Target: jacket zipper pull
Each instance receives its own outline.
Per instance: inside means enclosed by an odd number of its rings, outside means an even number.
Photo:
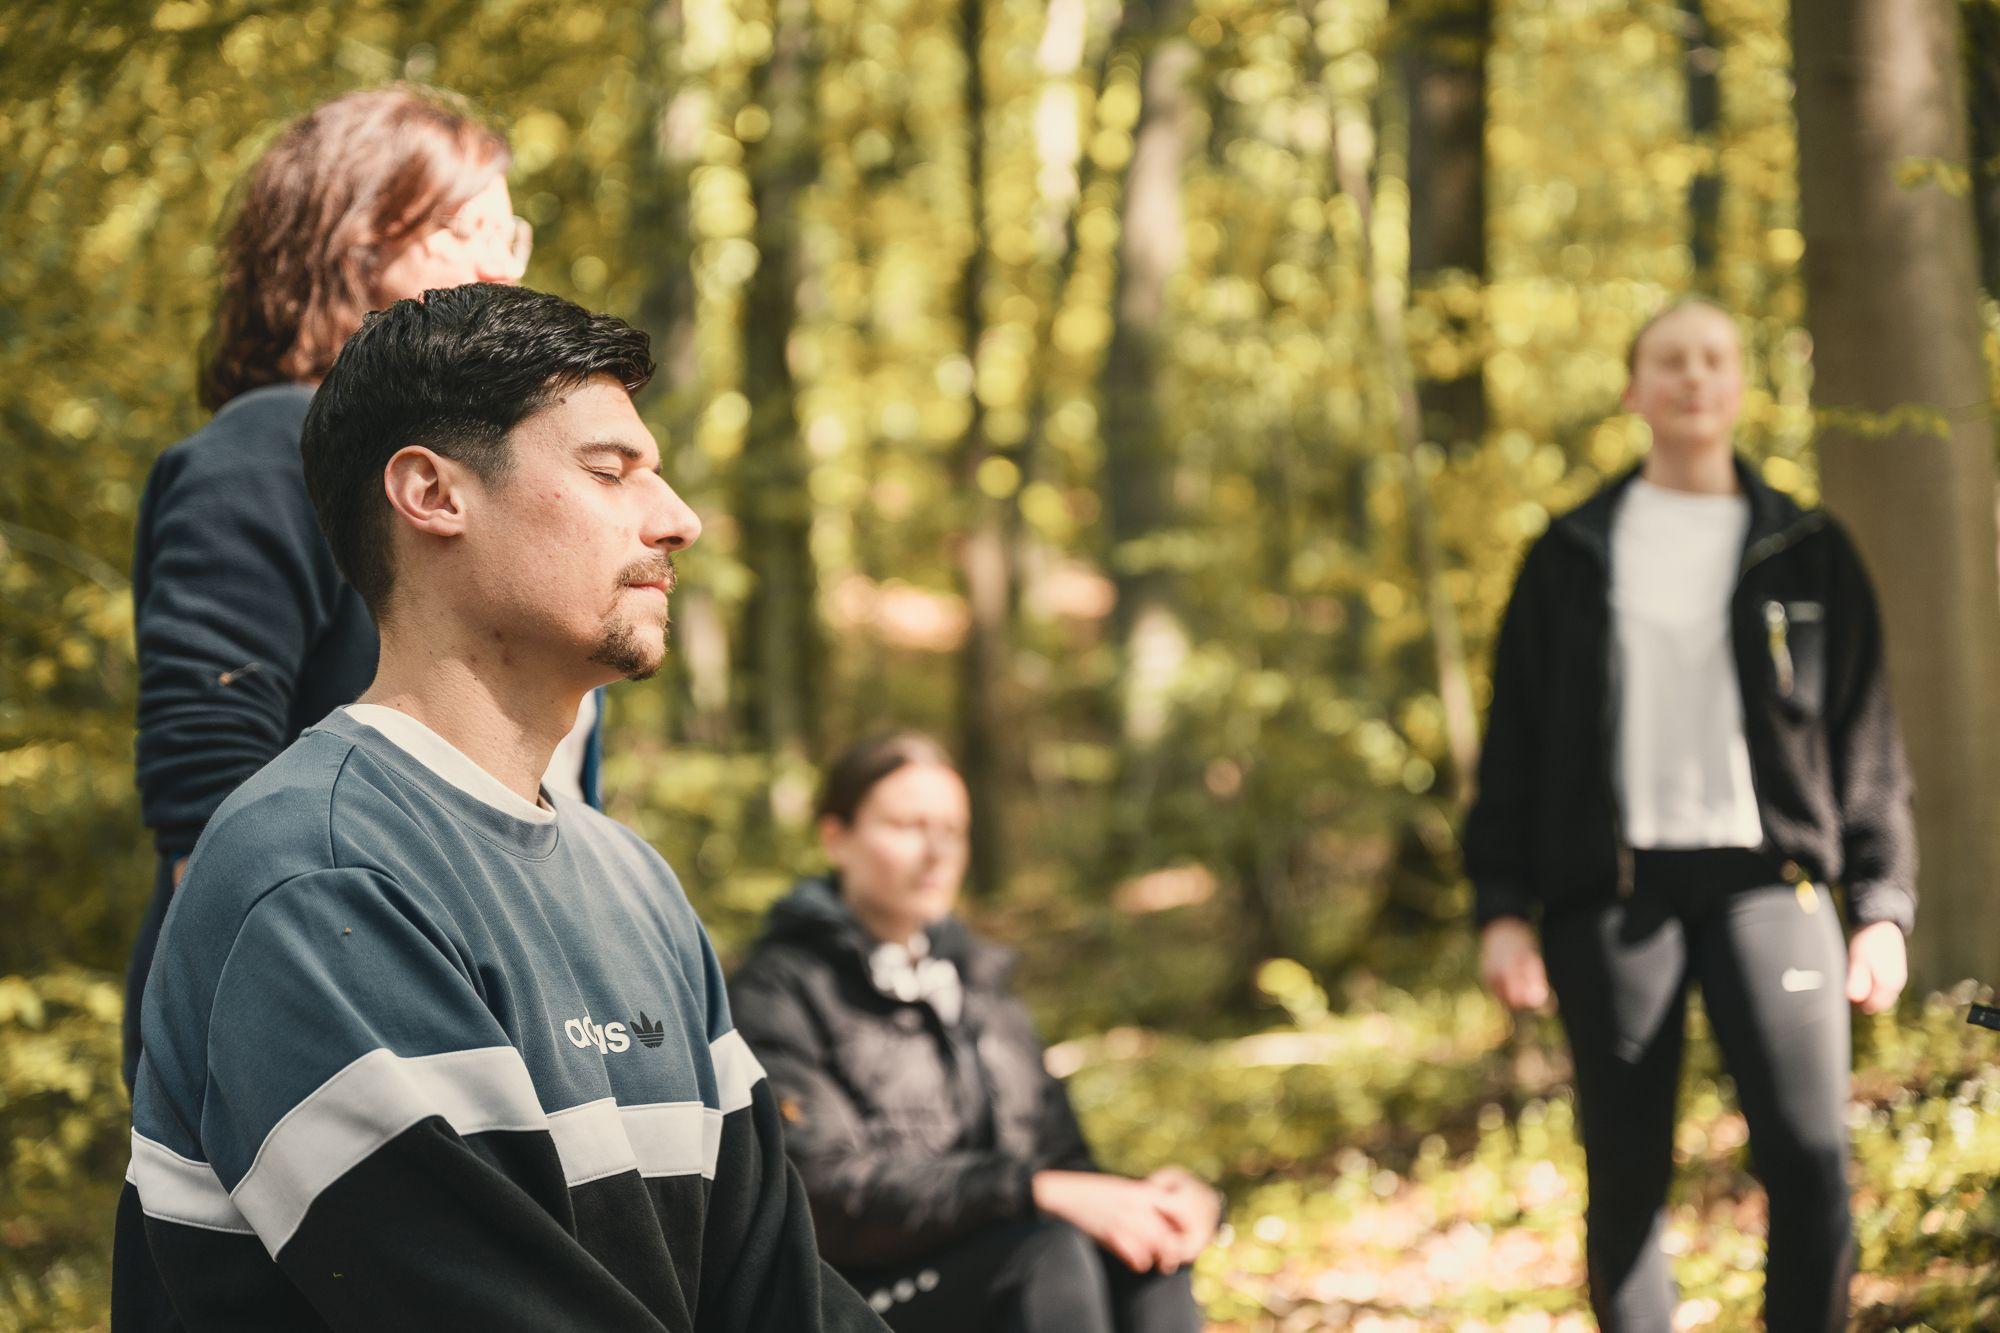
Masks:
[[[1794,680],[1793,660],[1788,647],[1786,614],[1782,603],[1773,600],[1766,602],[1764,607],[1770,655],[1776,672],[1778,689],[1781,696],[1789,698],[1793,692]]]

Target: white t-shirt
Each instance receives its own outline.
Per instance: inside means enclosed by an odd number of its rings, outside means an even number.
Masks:
[[[553,809],[521,797],[416,718],[384,705],[356,704],[346,706],[348,714],[388,738],[448,782],[471,795],[526,822],[547,822],[556,818]],[[581,767],[584,750],[596,715],[596,696],[594,692],[585,694],[574,729],[559,744],[540,783],[545,790],[582,800]]]
[[[575,725],[557,745],[543,779],[543,786],[553,793],[564,795],[579,801],[583,800],[582,770],[585,754],[597,714],[597,693],[593,691],[584,695]]]
[[[381,734],[444,781],[488,805],[524,822],[543,824],[555,821],[556,811],[538,801],[528,801],[415,717],[389,706],[357,703],[345,706],[346,714]]]
[[[1729,609],[1750,517],[1747,497],[1695,494],[1664,489],[1638,478],[1627,488],[1612,522],[1611,603],[1620,687],[1616,770],[1627,839],[1636,848],[1757,847],[1764,839],[1755,797],[1729,626]]]

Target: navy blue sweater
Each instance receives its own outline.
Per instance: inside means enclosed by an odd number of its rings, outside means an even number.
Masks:
[[[287,384],[251,390],[226,404],[207,425],[160,456],[152,471],[140,509],[132,578],[139,677],[137,772],[143,817],[163,858],[184,859],[222,800],[330,710],[357,698],[372,680],[378,656],[377,632],[361,598],[339,574],[308,498],[298,446],[312,392],[309,386]]]

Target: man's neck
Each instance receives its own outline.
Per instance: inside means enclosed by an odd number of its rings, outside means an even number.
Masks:
[[[1645,481],[1663,489],[1705,495],[1731,495],[1739,492],[1740,486],[1729,441],[1725,440],[1673,445],[1657,442],[1646,458],[1642,471]]]
[[[541,779],[560,740],[574,727],[586,685],[550,685],[547,673],[530,674],[495,662],[485,655],[455,651],[441,644],[409,640],[384,626],[377,676],[358,702],[391,707],[418,720],[507,787],[531,802],[538,800]]]

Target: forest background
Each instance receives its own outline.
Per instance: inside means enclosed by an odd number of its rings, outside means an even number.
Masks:
[[[1580,1172],[1553,1026],[1510,1023],[1471,986],[1469,904],[1453,841],[1487,696],[1487,653],[1521,550],[1558,513],[1644,452],[1644,426],[1617,411],[1629,336],[1664,301],[1704,292],[1740,316],[1749,384],[1738,443],[1774,486],[1830,507],[1855,530],[1885,600],[1894,681],[1918,772],[1926,863],[1917,989],[1899,1017],[1859,1023],[1855,1128],[1867,1328],[1993,1326],[2000,1305],[2000,1074],[1959,1017],[1975,983],[2000,979],[2000,595],[1995,592],[1993,376],[2000,270],[2000,0],[1328,0],[355,0],[335,5],[9,0],[0,7],[0,1305],[0,1329],[102,1327],[110,1200],[125,1165],[116,979],[152,877],[131,779],[134,670],[127,574],[136,502],[157,453],[200,423],[191,383],[215,288],[214,244],[235,183],[283,122],[333,93],[401,78],[455,89],[510,135],[513,196],[538,233],[528,281],[648,328],[664,369],[641,406],[707,535],[683,560],[668,669],[610,695],[607,802],[671,859],[728,957],[811,855],[815,766],[843,741],[888,724],[932,728],[961,753],[977,802],[971,916],[1024,951],[1023,981],[1106,1160],[1133,1170],[1185,1160],[1229,1189],[1230,1223],[1197,1282],[1218,1328],[1581,1328]],[[1756,1302],[1762,1217],[1725,1078],[1698,1044],[1673,1227],[1686,1327],[1744,1327]]]

